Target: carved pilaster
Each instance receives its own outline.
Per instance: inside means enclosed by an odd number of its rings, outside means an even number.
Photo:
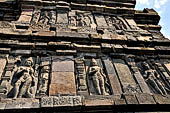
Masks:
[[[76,72],[77,78],[78,87],[77,85],[78,88],[78,91],[87,91],[86,75],[85,70],[84,59],[76,59],[75,61],[76,69],[77,74]]]
[[[2,78],[1,84],[1,88],[0,89],[2,93],[0,94],[3,95],[5,97],[7,97],[8,93],[10,92],[13,87],[12,84],[11,84],[14,73],[14,70],[16,66],[16,59],[15,58],[10,56],[11,57],[7,58],[7,64],[5,68],[5,73],[2,77],[1,80]]]
[[[42,57],[41,59],[40,68],[41,66],[40,72],[39,81],[38,85],[37,96],[47,96],[48,94],[47,90],[48,91],[49,80],[50,78],[51,64],[51,57]]]

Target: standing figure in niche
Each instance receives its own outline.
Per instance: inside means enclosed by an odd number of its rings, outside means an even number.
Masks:
[[[19,66],[15,73],[15,76],[17,79],[14,85],[14,98],[23,98],[21,97],[31,98],[32,96],[32,92],[29,91],[31,91],[31,87],[34,83],[35,77],[34,73],[35,74],[33,67],[33,60],[30,56],[30,58],[26,59],[23,66]]]
[[[160,80],[159,81],[160,77],[159,74],[154,70],[150,69],[149,65],[145,62],[143,62],[144,73],[143,76],[148,84],[153,88],[159,93],[164,96],[165,95],[167,95],[167,93]]]
[[[97,61],[94,59],[92,59],[91,62],[91,66],[89,70],[89,76],[88,74],[89,78],[89,79],[93,80],[92,81],[97,94],[100,95],[108,95],[106,92],[105,86],[106,82],[106,76],[103,72],[102,68],[98,66]]]

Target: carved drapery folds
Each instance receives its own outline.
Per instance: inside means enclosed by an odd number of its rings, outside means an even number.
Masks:
[[[19,56],[13,57],[14,56],[9,56],[7,59],[7,64],[5,68],[4,73],[1,78],[1,85],[0,89],[1,93],[1,96],[5,97],[14,98],[36,98],[34,97],[41,94],[42,95],[43,95],[47,94],[47,89],[50,66],[50,63],[47,64],[43,62],[42,61],[40,66],[40,59],[37,55],[37,57],[23,57]]]
[[[106,74],[104,72],[102,67],[99,67],[102,65],[99,65],[96,59],[92,58],[92,59],[86,61],[86,68],[87,82],[90,96],[91,95],[109,95],[111,94],[110,87],[110,83],[108,82],[108,78]]]
[[[130,20],[127,20],[125,18],[116,16],[105,15],[101,15],[88,11],[80,11],[76,10],[70,11],[62,11],[56,10],[58,11],[52,10],[47,10],[39,8],[34,8],[36,9],[32,9],[29,25],[29,29],[34,31],[39,30],[50,30],[50,27],[55,27],[57,31],[71,31],[91,33],[96,33],[98,27],[99,28],[110,28],[114,31],[119,30],[125,31],[130,29],[134,29],[134,26],[137,27],[137,25],[134,25],[132,28],[129,24],[129,21],[132,23]],[[27,20],[22,20],[25,21]]]
[[[83,57],[63,56],[38,57],[14,56],[9,56],[1,58],[0,57],[1,69],[0,97],[8,98],[32,98],[57,95],[106,95],[104,96],[111,95],[134,94],[146,93],[147,94],[153,93],[154,94],[161,94],[163,97],[170,93],[169,72],[169,67],[170,67],[168,62],[163,62],[150,60],[146,61],[139,61],[133,56],[129,56],[121,58],[92,58],[88,59]]]
[[[22,64],[18,64],[18,66],[17,66],[13,69],[14,73],[13,78],[11,83],[13,87],[12,92],[13,98],[23,98],[21,97],[31,98],[35,97],[36,87],[37,87],[36,85],[38,81],[37,80],[38,75],[37,71],[38,70],[33,68],[34,62],[32,57],[30,57],[28,58],[23,61],[22,62],[19,58],[18,60],[20,60]]]
[[[163,67],[162,64],[154,62],[150,61],[152,62],[147,62],[146,61],[138,63],[138,66],[143,77],[145,81],[149,87],[152,93],[162,94],[160,95],[165,96],[170,92],[169,86],[170,84],[168,82],[169,75],[168,74]]]

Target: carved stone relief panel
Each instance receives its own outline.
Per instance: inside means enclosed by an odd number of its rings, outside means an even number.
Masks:
[[[40,14],[39,22],[37,23],[42,24],[46,25],[49,24],[50,18],[50,12],[48,11],[41,11],[41,16]]]
[[[112,26],[116,29],[114,30],[126,30],[128,27],[125,22],[124,20],[123,22],[123,18],[119,17],[106,16],[105,19],[106,17],[106,21],[108,25],[108,26]]]
[[[69,26],[74,27],[78,26],[77,25],[76,20],[77,22],[77,18],[76,11],[70,11],[68,15],[69,17]]]
[[[140,89],[139,85],[137,84],[134,78],[134,76],[129,67],[123,59],[112,59],[114,65],[119,79],[123,89],[123,93],[128,94],[139,93],[141,92]]]
[[[5,92],[4,95],[8,97],[19,98],[25,97],[28,98],[35,97],[36,88],[37,86],[35,85],[37,82],[38,73],[35,65],[38,65],[37,62],[35,62],[33,57],[25,58],[21,58],[21,56],[17,56],[17,57],[10,56],[8,59],[8,61],[7,65],[5,69],[5,74],[1,77],[3,78],[1,84],[1,89],[6,91]]]
[[[41,59],[40,68],[40,72],[39,79],[38,83],[37,96],[48,96],[48,92],[49,88],[48,90],[49,84],[50,80],[49,82],[50,77],[51,67],[51,57],[42,57]]]
[[[34,9],[32,18],[31,23],[32,24],[37,24],[39,20],[41,11],[40,9]]]
[[[76,68],[75,66],[76,70],[76,74],[77,84],[77,89],[80,91],[87,91],[88,89],[87,90],[87,85],[86,78],[87,80],[86,76],[85,67],[84,61],[85,62],[84,58],[78,58],[75,60]]]
[[[93,58],[91,59],[87,59],[86,62],[86,70],[87,82],[90,96],[91,95],[109,95],[111,94],[110,87],[110,83],[108,82],[108,78],[104,71],[103,72],[103,68],[101,63],[99,59],[98,60]]]
[[[45,61],[47,60],[44,60],[38,56],[36,57],[32,57],[14,56],[9,56],[7,59],[7,63],[5,67],[4,71],[1,78],[0,91],[0,95],[1,97],[16,98],[35,98],[35,96],[43,96],[48,95],[47,91],[48,91],[49,78],[50,70],[51,60]]]
[[[93,16],[91,12],[76,12],[77,16],[76,21],[77,19],[77,27],[80,29],[77,31],[82,32],[87,32],[85,33],[89,32],[87,33],[91,32],[95,32],[96,30],[96,26]]]
[[[53,16],[53,12],[51,11],[42,10],[38,9],[35,9],[33,12],[32,21],[31,19],[30,29],[35,30],[40,30],[45,29],[43,30],[48,30],[50,26],[49,25],[50,23],[54,23],[52,22],[54,17],[51,16]]]
[[[145,93],[150,94],[150,90],[144,79],[141,74],[138,67],[137,67],[134,56],[127,56],[127,59],[126,60],[128,65],[130,69],[132,74],[133,74],[134,78],[137,82],[141,90],[141,92],[139,92],[139,93],[143,92],[141,93]]]
[[[166,76],[168,76],[166,71],[162,66],[162,64],[150,61],[146,61],[142,62],[138,62],[138,66],[140,69],[140,71],[142,75],[145,80],[145,81],[149,87],[152,93],[157,93],[162,95],[163,96],[167,95],[168,94],[170,90],[168,81],[166,80]]]
[[[168,95],[170,92],[170,74],[167,72],[169,71],[167,67],[166,69],[166,65],[163,64],[167,63],[169,62],[165,62],[155,61],[157,62],[152,62],[152,66],[153,65],[155,69],[158,73],[160,76],[161,77],[159,77],[162,83],[162,85],[165,89]]]

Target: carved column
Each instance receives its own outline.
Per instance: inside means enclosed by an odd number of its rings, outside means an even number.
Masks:
[[[87,94],[88,92],[86,78],[85,67],[84,63],[84,59],[76,59],[75,62],[76,66],[76,70],[77,74],[76,72],[77,78],[77,83],[78,85],[77,86],[79,95],[80,94]]]
[[[43,57],[42,56],[40,65],[41,69],[40,69],[39,84],[38,82],[39,86],[37,92],[37,96],[47,96],[48,95],[48,91],[47,93],[48,89],[50,76],[51,66],[51,57]]]
[[[138,83],[142,92],[145,93],[151,94],[149,93],[151,93],[150,90],[142,76],[137,66],[136,65],[135,59],[133,58],[128,58],[127,63],[128,61],[128,64],[130,67],[136,80]]]
[[[0,78],[2,79],[1,82],[1,86],[0,91],[1,89],[1,94],[3,97],[7,97],[8,94],[13,87],[11,84],[14,73],[14,70],[13,70],[15,67],[15,63],[16,61],[14,57],[9,57],[7,61],[7,64],[5,70],[5,74]]]

